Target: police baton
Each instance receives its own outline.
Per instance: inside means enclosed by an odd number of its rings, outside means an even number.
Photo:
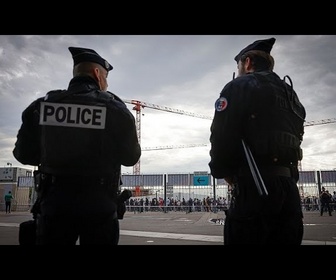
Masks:
[[[251,151],[249,147],[245,144],[244,140],[242,138],[242,143],[247,161],[253,178],[256,186],[258,190],[258,192],[260,196],[264,195],[268,196],[268,192],[265,185],[261,175],[255,161]]]

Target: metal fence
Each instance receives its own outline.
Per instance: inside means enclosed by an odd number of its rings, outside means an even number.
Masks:
[[[121,189],[130,189],[133,193],[132,199],[146,199],[150,200],[163,201],[162,207],[168,207],[166,201],[171,200],[176,201],[180,204],[191,199],[203,201],[205,199],[210,198],[215,201],[224,199],[227,205],[230,200],[230,188],[224,179],[215,179],[205,171],[190,173],[154,174],[142,174],[138,175],[122,174],[121,178],[122,182]],[[313,203],[306,203],[306,199],[315,200],[319,195],[322,186],[332,194],[336,189],[336,170],[327,170],[325,171],[300,171],[298,185],[302,199],[304,205]],[[0,183],[0,192],[2,196],[10,189],[16,199],[12,205],[12,211],[28,211],[36,197],[33,185],[33,181],[31,176],[23,176],[18,178],[17,182],[13,181]],[[3,196],[0,200],[0,209],[5,210]],[[305,210],[309,208],[305,206]],[[310,208],[317,208],[315,206]]]

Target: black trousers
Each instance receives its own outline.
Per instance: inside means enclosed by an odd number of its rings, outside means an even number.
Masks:
[[[117,216],[117,206],[115,200],[111,195],[108,186],[102,185],[86,185],[60,184],[54,183],[45,187],[41,197],[40,212],[37,216],[36,235],[38,245],[55,244],[75,245],[77,242],[81,245],[99,244],[110,245],[117,245],[119,241],[119,222]]]
[[[263,178],[268,192],[268,196],[260,196],[251,176],[238,178],[238,183],[233,192],[233,197],[225,219],[224,228],[224,245],[243,244],[281,244],[300,245],[303,237],[303,216],[299,192],[295,180],[289,177],[283,177]]]
[[[6,201],[5,203],[5,207],[6,213],[11,213],[11,202],[10,201]]]
[[[325,211],[325,209],[327,210],[330,216],[332,215],[331,210],[330,203],[327,201],[321,201],[320,215],[322,216],[324,211]]]

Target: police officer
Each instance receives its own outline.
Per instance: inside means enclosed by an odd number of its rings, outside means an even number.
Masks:
[[[322,189],[320,195],[320,203],[321,201],[320,208],[320,216],[323,216],[324,211],[327,210],[329,214],[329,216],[332,216],[332,209],[330,205],[330,204],[332,201],[332,196],[327,189],[326,191],[324,186]]]
[[[238,77],[225,85],[215,103],[215,111],[211,129],[210,141],[211,145],[209,167],[214,178],[224,178],[232,189],[232,199],[225,219],[224,230],[224,245],[239,244],[301,244],[303,235],[303,216],[300,197],[297,185],[299,174],[297,164],[302,158],[301,144],[304,132],[304,121],[306,114],[305,110],[293,88],[290,77],[286,76],[283,80],[273,71],[274,65],[274,60],[270,53],[276,39],[270,38],[256,41],[246,47],[234,58],[237,63]]]
[[[68,47],[74,61],[73,76],[66,90],[53,90],[30,104],[22,113],[22,123],[18,133],[13,153],[16,159],[23,164],[38,166],[38,170],[36,178],[37,184],[38,198],[33,208],[37,218],[37,244],[76,244],[77,240],[81,244],[110,244],[117,245],[119,241],[119,227],[118,214],[121,219],[125,211],[119,196],[121,165],[130,166],[136,164],[141,155],[141,150],[137,136],[134,117],[120,98],[107,90],[108,85],[107,80],[108,74],[113,68],[108,62],[92,49],[76,47]],[[119,207],[122,213],[116,213]]]

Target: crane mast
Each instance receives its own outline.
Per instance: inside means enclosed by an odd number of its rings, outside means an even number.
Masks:
[[[141,107],[141,102],[137,101],[124,100],[125,103],[129,103],[135,105],[132,109],[136,111],[136,131],[139,144],[141,145]],[[140,157],[138,161],[133,167],[133,174],[135,175],[139,175],[140,173]]]

